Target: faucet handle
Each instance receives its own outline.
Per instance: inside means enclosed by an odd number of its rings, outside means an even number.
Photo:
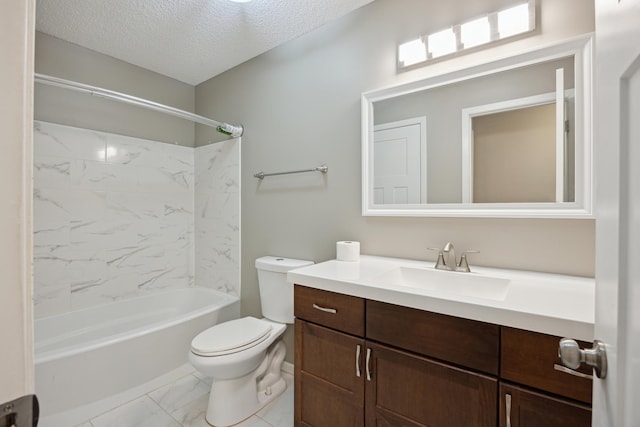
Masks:
[[[481,251],[470,250],[462,252],[460,260],[457,266],[456,270],[465,272],[469,272],[471,271],[467,260],[466,254],[471,253],[478,253]]]
[[[438,253],[437,260],[435,265],[434,268],[439,269],[443,269],[446,264],[445,263],[443,250],[439,248],[430,248],[432,247],[426,249],[439,252]]]

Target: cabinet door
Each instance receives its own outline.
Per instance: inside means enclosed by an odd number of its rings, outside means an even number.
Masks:
[[[591,427],[591,410],[588,406],[576,403],[523,389],[518,387],[505,384],[500,384],[501,399],[500,406],[500,427]]]
[[[561,364],[558,354],[559,337],[511,328],[503,327],[501,345],[501,378],[514,383],[520,384],[582,402],[591,405],[593,380],[570,374],[574,371],[564,371],[556,369]],[[584,365],[575,374],[592,374],[592,368]],[[590,348],[592,344],[579,342],[581,348]]]
[[[498,386],[497,379],[468,371],[379,345],[367,342],[368,364],[365,369],[366,385],[366,408],[367,426],[418,426],[441,427],[461,426],[470,427],[496,427],[496,409],[498,394]]]
[[[295,325],[295,426],[332,427],[362,427],[364,423],[364,385],[362,368],[365,340],[297,319]]]

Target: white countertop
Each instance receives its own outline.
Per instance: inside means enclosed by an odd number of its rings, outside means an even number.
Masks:
[[[433,312],[543,333],[592,342],[594,333],[595,281],[591,278],[512,270],[477,267],[471,266],[473,276],[487,276],[510,279],[505,299],[498,300],[460,295],[451,293],[385,283],[377,277],[399,267],[422,268],[433,269],[433,262],[424,262],[392,258],[361,255],[358,262],[349,262],[332,260],[293,270],[288,272],[288,281],[300,285]],[[467,274],[471,273],[444,272],[448,274]]]

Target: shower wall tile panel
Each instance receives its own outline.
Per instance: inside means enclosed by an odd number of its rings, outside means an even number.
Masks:
[[[195,227],[196,231],[195,242],[195,254],[196,282],[198,286],[208,287],[240,297],[240,142],[240,138],[195,148]]]
[[[185,147],[36,121],[34,136],[34,298],[36,318],[113,301],[163,289],[194,285],[195,267],[194,193],[195,187],[194,164],[194,149]]]

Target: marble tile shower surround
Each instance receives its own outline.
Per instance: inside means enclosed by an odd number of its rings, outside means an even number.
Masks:
[[[234,210],[219,201],[211,202],[220,212],[206,214],[208,219],[221,221],[217,225],[209,223],[206,237],[215,236],[216,242],[197,238],[204,233],[197,229],[193,200],[200,187],[200,197],[205,197],[208,190],[232,187],[215,181],[221,179],[238,182],[237,174],[232,180],[233,173],[239,169],[239,157],[232,158],[233,151],[215,144],[197,152],[192,148],[42,122],[34,122],[34,300],[36,318],[79,309],[159,290],[197,285],[216,288],[239,295],[239,239],[222,228],[238,231],[239,208]],[[197,266],[196,253],[216,258],[207,262],[211,269],[205,270]],[[213,165],[208,170],[198,172],[194,160],[194,153],[200,166]],[[211,271],[216,265],[230,270],[223,273]],[[208,276],[198,277],[197,271],[207,271]],[[218,241],[226,241],[227,245],[215,246]],[[206,247],[196,249],[197,241]],[[230,249],[234,240],[236,250]]]
[[[239,295],[240,276],[240,181],[240,145],[236,139],[195,148],[195,169],[196,173],[195,188],[195,259],[196,277],[198,283],[224,292]]]

